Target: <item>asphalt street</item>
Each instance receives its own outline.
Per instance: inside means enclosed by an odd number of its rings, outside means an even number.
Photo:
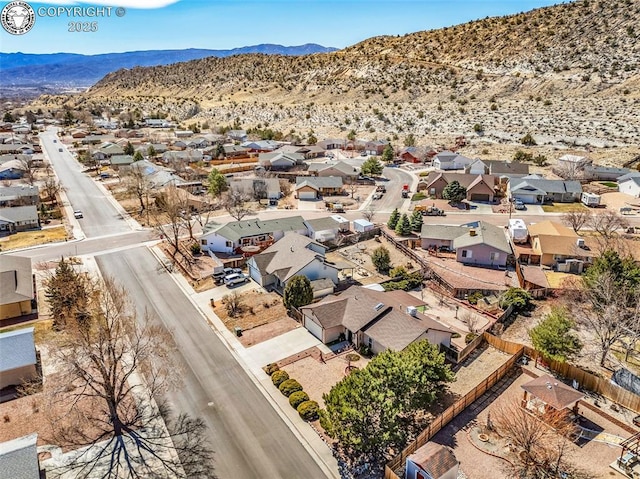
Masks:
[[[110,234],[122,233],[131,231],[130,227],[96,183],[82,172],[82,168],[63,144],[58,140],[53,128],[39,135],[41,145],[52,164],[60,182],[66,191],[66,195],[73,210],[82,210],[84,217],[79,222],[86,237],[88,238]]]
[[[172,279],[158,264],[157,260],[149,250],[141,247],[121,252],[97,256],[96,260],[103,274],[115,277],[128,291],[140,315],[147,311],[171,331],[178,349],[172,362],[181,374],[185,384],[179,390],[169,394],[168,398],[177,411],[185,411],[203,418],[209,426],[209,437],[215,453],[215,472],[219,478],[321,478],[325,475],[236,360]]]

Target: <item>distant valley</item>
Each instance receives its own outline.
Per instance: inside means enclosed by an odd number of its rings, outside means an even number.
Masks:
[[[90,55],[66,53],[44,54],[0,53],[0,91],[5,94],[9,91],[18,91],[22,89],[45,92],[54,92],[69,89],[88,88],[109,73],[125,68],[165,65],[209,57],[223,57],[251,53],[286,55],[303,55],[335,51],[337,49],[314,44],[308,44],[297,46],[286,46],[271,44],[262,44],[226,50],[192,49],[139,51]]]

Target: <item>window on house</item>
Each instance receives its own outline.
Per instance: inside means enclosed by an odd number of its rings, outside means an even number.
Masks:
[[[470,250],[462,250],[462,257],[465,258],[471,258],[472,256],[472,251]]]
[[[490,253],[490,260],[493,261],[498,261],[500,257],[500,254],[497,252],[494,252]]]
[[[200,243],[204,246],[207,245],[207,241],[206,239],[202,239]]]
[[[226,241],[226,247],[231,248],[233,245],[231,241]]]
[[[368,347],[371,349],[373,345],[372,337],[371,339],[369,336],[368,341]]]

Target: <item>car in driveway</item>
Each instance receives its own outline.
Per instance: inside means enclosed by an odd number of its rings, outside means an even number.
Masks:
[[[525,204],[520,200],[519,199],[515,199],[514,202],[514,208],[517,210],[525,210],[526,208]]]
[[[83,218],[83,214],[81,210],[75,210],[73,214],[74,214],[74,218],[79,219]]]
[[[242,284],[248,281],[248,276],[241,273],[234,273],[224,277],[224,282],[227,287],[231,287],[240,284]]]

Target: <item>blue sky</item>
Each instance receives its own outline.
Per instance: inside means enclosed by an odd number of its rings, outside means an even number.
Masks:
[[[559,3],[559,0],[342,0],[338,1],[304,0],[124,0],[113,4],[108,0],[82,1],[56,0],[49,3],[29,2],[37,13],[39,8],[67,6],[94,7],[108,4],[126,7],[126,15],[117,18],[113,9],[110,17],[98,17],[36,16],[35,26],[26,34],[13,36],[0,29],[0,52],[45,53],[65,52],[90,54],[144,50],[197,48],[226,49],[263,43],[290,45],[313,43],[342,48],[373,36],[402,34],[453,25],[480,18],[510,14]],[[97,21],[97,32],[74,33],[68,31],[70,22],[88,22]],[[3,7],[9,2],[2,1]]]

